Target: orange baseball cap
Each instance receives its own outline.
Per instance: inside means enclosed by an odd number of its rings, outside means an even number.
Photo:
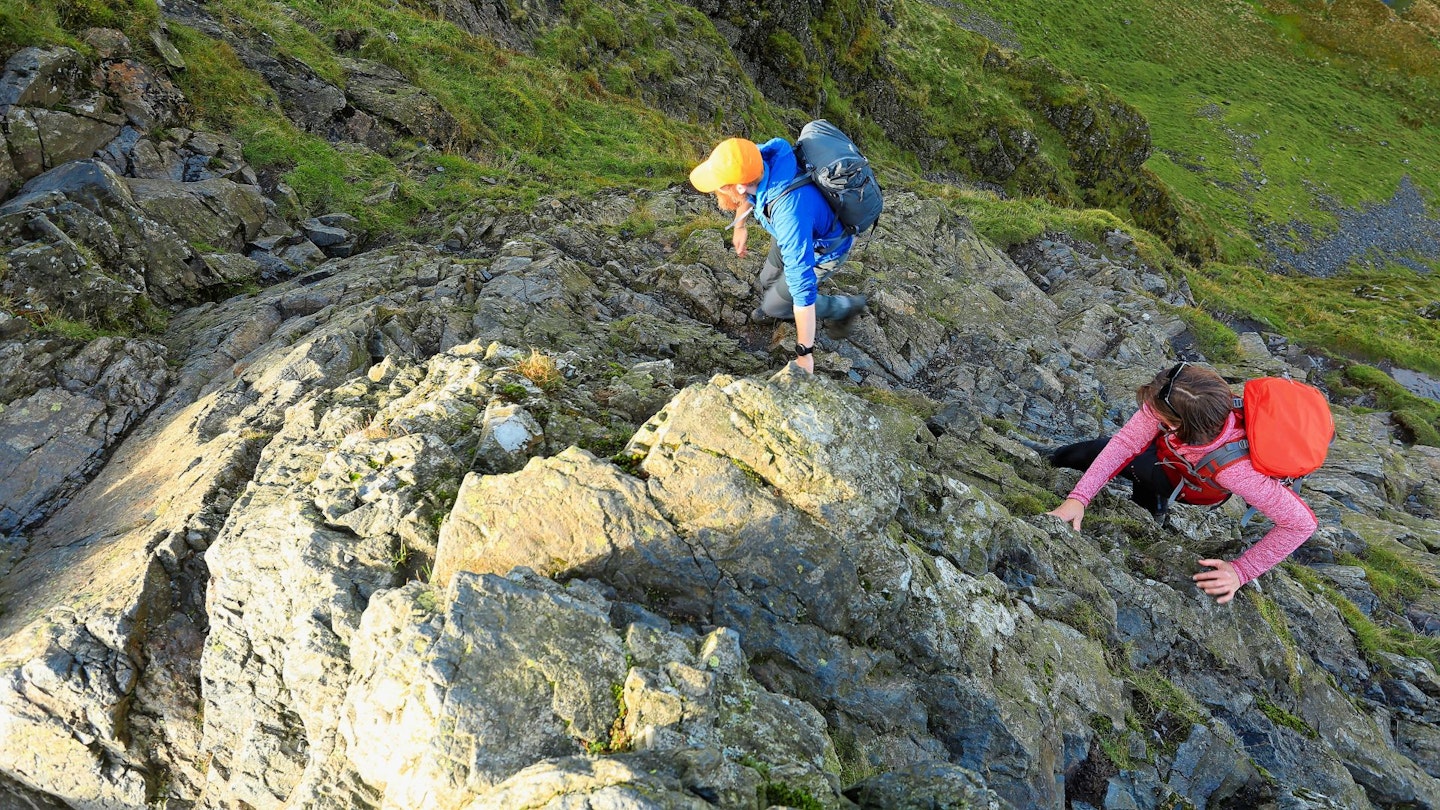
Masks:
[[[722,142],[714,149],[709,158],[690,172],[690,182],[701,193],[711,193],[723,186],[738,183],[747,184],[761,178],[764,169],[759,147],[752,141],[741,138],[731,138]]]

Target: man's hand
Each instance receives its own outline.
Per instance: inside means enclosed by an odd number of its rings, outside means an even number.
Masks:
[[[1082,521],[1086,508],[1084,504],[1075,498],[1067,498],[1060,506],[1046,514],[1055,516],[1066,522],[1071,524],[1076,531],[1080,530]]]
[[[735,217],[731,225],[734,230],[732,238],[732,244],[738,257],[744,258],[747,254],[746,248],[748,237],[747,219],[754,207],[747,199],[736,211]]]
[[[1217,604],[1225,604],[1232,600],[1236,591],[1241,587],[1239,575],[1231,563],[1220,559],[1204,559],[1197,562],[1201,565],[1214,569],[1196,574],[1191,578],[1197,583],[1198,587],[1208,595],[1216,597]]]

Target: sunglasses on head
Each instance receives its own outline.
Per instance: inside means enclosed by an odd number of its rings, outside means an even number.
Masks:
[[[1175,382],[1182,370],[1189,364],[1188,361],[1182,361],[1173,367],[1169,372],[1166,382],[1160,392],[1160,399],[1174,412],[1174,408],[1170,401],[1170,397],[1173,391]]]

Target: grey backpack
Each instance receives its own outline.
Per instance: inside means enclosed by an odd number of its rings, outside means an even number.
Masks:
[[[883,207],[881,190],[870,163],[859,151],[851,139],[828,121],[822,119],[810,122],[803,127],[795,146],[797,157],[803,171],[766,204],[767,218],[775,201],[806,183],[814,183],[821,192],[848,234],[857,234],[873,227],[878,220]]]

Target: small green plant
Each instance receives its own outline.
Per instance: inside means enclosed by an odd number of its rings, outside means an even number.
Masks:
[[[1090,719],[1090,726],[1096,735],[1095,741],[1106,758],[1119,770],[1125,771],[1134,769],[1138,763],[1131,756],[1125,730],[1115,728],[1110,718],[1100,714],[1093,714]]]
[[[410,548],[402,541],[397,541],[390,551],[390,561],[391,569],[395,571],[400,571],[404,569],[410,556]]]
[[[516,403],[522,402],[529,397],[529,391],[525,386],[518,383],[505,383],[499,387],[498,393],[501,397]]]
[[[619,452],[610,457],[611,461],[631,476],[641,477],[641,464],[645,458],[644,454]]]
[[[797,787],[777,782],[766,782],[765,787],[765,798],[768,805],[779,805],[794,808],[798,810],[824,810],[824,805],[803,787]]]
[[[1255,701],[1257,706],[1265,716],[1278,726],[1288,728],[1299,733],[1309,739],[1314,739],[1318,737],[1316,730],[1300,717],[1279,706],[1262,696],[1256,696]]]

